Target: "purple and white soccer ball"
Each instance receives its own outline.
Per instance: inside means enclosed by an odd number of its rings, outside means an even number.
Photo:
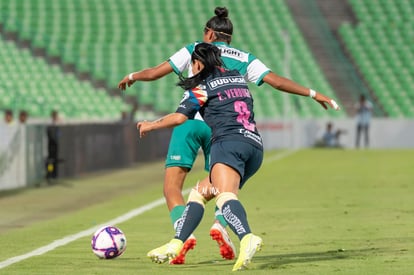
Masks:
[[[106,226],[97,230],[93,235],[91,242],[92,250],[95,255],[99,258],[104,259],[111,259],[115,258],[119,256],[124,252],[126,248],[126,244],[127,244],[125,235],[119,228],[112,226]]]

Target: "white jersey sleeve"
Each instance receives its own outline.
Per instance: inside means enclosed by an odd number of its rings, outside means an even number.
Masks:
[[[191,59],[191,54],[188,49],[187,47],[184,47],[170,57],[169,60],[168,60],[173,69],[176,74],[179,74],[189,69],[190,69]]]
[[[264,76],[270,72],[270,69],[263,63],[258,59],[255,59],[248,65],[247,70],[245,77],[245,79],[249,82],[255,83],[257,85],[262,85]]]
[[[192,76],[191,61],[191,55],[194,48],[197,43],[193,43],[195,44],[190,44],[185,47],[182,48],[170,57],[168,61],[171,66],[176,74],[180,74],[186,71],[188,72],[188,76]],[[197,112],[197,113],[194,118],[195,119],[199,120],[203,120],[202,116]]]

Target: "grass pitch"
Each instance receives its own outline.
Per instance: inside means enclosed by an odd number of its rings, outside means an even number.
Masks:
[[[246,274],[414,274],[414,268],[414,150],[316,150],[302,150],[280,159],[281,151],[267,152],[263,166],[241,191],[239,197],[246,209],[252,231],[263,238],[265,246],[253,259],[251,270],[242,271]],[[0,252],[0,262],[31,251],[61,238],[95,226],[162,197],[163,162],[113,172],[91,175],[45,188],[22,190],[0,195],[0,242],[3,248]],[[177,266],[152,264],[146,257],[147,251],[168,241],[173,234],[166,206],[160,206],[117,225],[125,232],[128,244],[125,253],[119,258],[112,260],[100,260],[91,252],[89,235],[44,254],[18,262],[0,270],[0,274],[202,274],[213,273],[230,274],[234,261],[226,261],[221,259],[216,245],[208,235],[213,218],[213,203],[206,207],[204,219],[195,232],[198,243],[195,250],[189,252],[185,265]],[[198,166],[190,173],[186,184],[187,188],[206,175]],[[235,235],[230,233],[237,248],[239,243]]]

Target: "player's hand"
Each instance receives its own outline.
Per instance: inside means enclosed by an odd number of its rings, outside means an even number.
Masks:
[[[129,75],[127,75],[119,82],[118,87],[119,89],[124,90],[125,90],[127,85],[129,86],[127,87],[129,87],[134,84],[136,80],[131,80],[129,79]]]
[[[328,104],[332,109],[336,110],[340,110],[340,108],[336,101],[322,94],[317,92],[315,97],[313,99],[319,103],[320,104],[321,104],[324,109],[328,109]]]
[[[152,130],[150,126],[151,126],[152,123],[145,120],[137,123],[137,130],[138,130],[140,134],[140,138],[143,138],[146,134]]]

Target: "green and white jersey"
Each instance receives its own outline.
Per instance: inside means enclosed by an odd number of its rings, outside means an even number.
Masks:
[[[264,76],[270,72],[269,68],[252,54],[232,47],[224,42],[213,42],[221,51],[221,56],[225,67],[230,70],[238,70],[240,74],[244,76],[246,82],[254,83],[259,87],[263,82]],[[190,77],[191,75],[191,55],[195,47],[199,42],[195,42],[184,47],[169,58],[169,62],[177,75],[187,70]]]

